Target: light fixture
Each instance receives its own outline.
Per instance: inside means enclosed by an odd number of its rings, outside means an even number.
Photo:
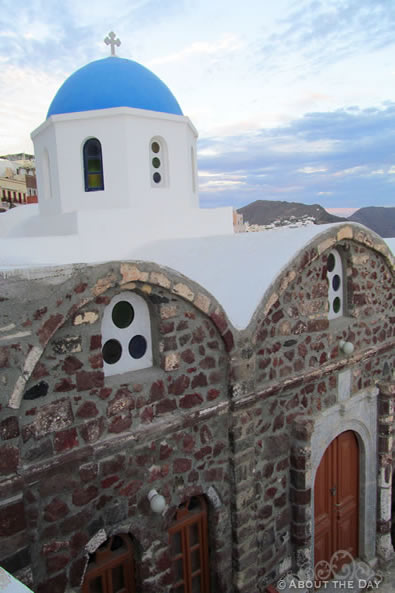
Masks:
[[[344,340],[340,340],[339,342],[339,346],[343,353],[347,355],[351,355],[354,351],[354,345],[350,342],[348,342]]]
[[[151,508],[154,513],[162,513],[166,506],[166,502],[164,497],[157,492],[157,490],[153,489],[149,491],[148,495],[148,499],[150,503]]]

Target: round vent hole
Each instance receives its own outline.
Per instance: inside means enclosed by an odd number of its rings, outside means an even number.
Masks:
[[[328,272],[332,272],[334,270],[335,264],[335,258],[333,254],[334,253],[330,253],[328,257],[327,264],[327,268]]]
[[[147,343],[145,338],[141,335],[136,335],[130,340],[129,345],[129,352],[132,358],[137,359],[142,358],[146,352],[147,348]]]
[[[134,318],[134,310],[131,304],[127,301],[119,301],[114,307],[112,311],[112,320],[115,325],[119,328],[125,328],[129,326],[132,322]]]
[[[333,278],[332,281],[332,286],[334,291],[335,291],[339,290],[341,282],[340,276],[336,274]]]
[[[340,298],[338,297],[336,297],[333,302],[333,309],[335,313],[338,313],[340,311],[341,303]]]
[[[122,347],[118,340],[110,339],[103,345],[102,352],[103,360],[108,364],[114,364],[118,362],[121,357],[122,353]]]

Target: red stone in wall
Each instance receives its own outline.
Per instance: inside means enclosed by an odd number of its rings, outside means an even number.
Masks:
[[[22,501],[20,501],[0,508],[0,537],[8,537],[13,535],[25,529],[26,526],[25,519],[24,505]]]

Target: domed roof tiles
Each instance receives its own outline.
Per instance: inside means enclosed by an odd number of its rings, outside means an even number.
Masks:
[[[168,88],[158,77],[145,67],[132,60],[111,56],[90,63],[73,73],[62,85],[55,96],[48,110],[47,119],[52,115],[119,107],[129,107],[179,115],[183,115],[180,107],[174,96]]]

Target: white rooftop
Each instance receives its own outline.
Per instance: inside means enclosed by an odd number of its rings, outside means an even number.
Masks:
[[[32,593],[32,591],[2,568],[0,566],[0,589],[1,593]]]
[[[7,240],[0,241],[0,270],[9,272],[18,268],[29,269],[29,279],[35,276],[35,268],[50,266],[57,266],[57,275],[60,267],[75,263],[102,263],[108,261],[129,260],[151,262],[175,270],[199,284],[216,298],[225,311],[233,325],[239,329],[245,328],[265,294],[280,273],[307,244],[320,235],[345,223],[326,225],[314,225],[297,228],[281,228],[255,233],[244,233],[192,238],[166,239],[147,242],[138,246],[121,245],[114,240],[114,244],[103,241],[101,250],[98,246],[93,258],[89,257],[74,260],[75,250],[66,251],[71,244],[57,236],[45,238],[47,258],[36,259],[32,246],[37,238],[19,237],[18,242],[18,251],[9,252],[5,248]],[[352,227],[360,227],[354,223]]]
[[[392,252],[392,254],[395,254],[395,238],[385,238],[384,241],[385,241]]]
[[[232,235],[191,239],[160,241],[149,243],[133,251],[132,259],[150,261],[176,270],[201,285],[214,296],[225,310],[232,324],[239,329],[245,328],[264,295],[279,274],[306,244],[333,225],[316,225],[300,228],[281,228],[255,233],[239,233]]]

